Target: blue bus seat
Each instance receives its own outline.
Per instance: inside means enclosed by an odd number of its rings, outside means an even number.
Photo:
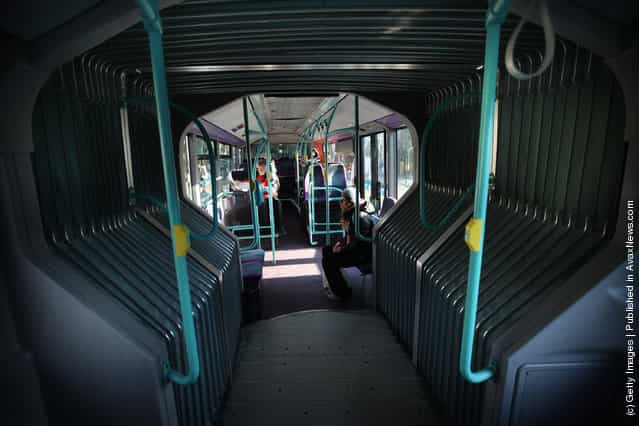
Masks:
[[[379,213],[380,218],[384,216],[395,204],[396,203],[396,199],[392,197],[385,197],[382,203]]]
[[[261,282],[263,271],[265,251],[262,249],[253,249],[242,253],[240,258],[244,285],[242,294],[243,318],[245,324],[261,319],[261,299],[260,294]]]
[[[313,187],[316,188],[325,186],[324,174],[322,166],[318,164],[314,164],[308,167],[304,183],[304,201],[308,202],[310,195],[309,191],[311,186],[311,180],[312,178]],[[325,196],[325,191],[322,190],[314,192],[314,196],[315,200],[323,200]]]
[[[332,187],[338,188],[343,191],[347,186],[345,169],[343,163],[333,163],[328,165],[328,185]],[[341,194],[338,190],[331,190],[329,197],[339,197]]]

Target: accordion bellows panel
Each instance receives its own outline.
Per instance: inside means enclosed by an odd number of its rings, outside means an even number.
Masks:
[[[158,207],[146,200],[163,198],[162,176],[156,123],[151,109],[130,107],[131,149],[136,195],[135,200],[128,187],[121,136],[118,96],[114,87],[100,99],[91,99],[68,77],[74,74],[70,64],[53,74],[41,92],[34,111],[34,131],[35,153],[33,159],[45,232],[55,252],[87,277],[88,281],[103,291],[133,314],[137,321],[165,342],[168,360],[158,355],[157,374],[169,365],[183,372],[187,366],[171,240],[167,234],[166,213],[158,212]],[[231,379],[231,371],[238,345],[241,319],[239,249],[236,239],[221,227],[210,240],[193,243],[194,253],[187,256],[192,303],[201,368],[200,378],[194,385],[173,386],[175,416],[181,426],[210,425],[216,422]],[[211,221],[184,203],[181,210],[185,223],[196,230],[209,229]]]
[[[623,136],[625,118],[623,96],[611,73],[599,59],[575,48],[559,59],[571,72],[567,73],[559,66],[526,84],[505,78],[500,82],[498,116],[498,149],[488,210],[472,369],[483,368],[493,362],[495,342],[503,335],[522,335],[529,326],[524,318],[545,302],[606,245],[614,233],[626,152]],[[484,417],[486,384],[470,384],[460,374],[459,365],[468,269],[468,248],[464,242],[464,228],[460,223],[418,269],[417,261],[438,237],[423,230],[420,221],[418,192],[414,190],[378,231],[376,245],[379,306],[403,341],[410,346],[415,336],[414,361],[452,425],[479,425]],[[444,188],[460,188],[458,176],[474,175],[474,163],[465,162],[456,137],[460,127],[469,125],[468,119],[454,105],[433,128],[434,145],[428,152],[450,160],[428,165],[429,189],[435,181]],[[427,211],[433,220],[447,212],[448,205],[429,200]],[[414,321],[419,325],[418,331],[413,330]],[[540,317],[542,323],[552,319]]]

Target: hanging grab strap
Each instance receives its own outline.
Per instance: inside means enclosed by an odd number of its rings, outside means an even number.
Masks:
[[[487,210],[492,144],[494,107],[495,103],[497,67],[499,52],[500,30],[508,10],[509,0],[489,2],[489,9],[486,19],[486,36],[480,122],[479,144],[477,164],[476,182],[473,217],[467,225],[465,239],[470,251],[469,269],[464,311],[463,331],[460,356],[460,370],[463,377],[471,383],[480,383],[493,377],[496,370],[494,363],[479,371],[472,371],[472,359],[482,260],[484,236],[484,227]]]
[[[176,272],[179,293],[180,307],[188,370],[185,374],[173,369],[168,365],[164,366],[165,379],[181,385],[191,384],[197,381],[200,370],[200,363],[191,303],[187,263],[185,255],[189,245],[188,231],[181,221],[174,161],[168,97],[162,40],[162,31],[157,0],[136,0],[139,11],[144,21],[144,26],[148,35],[151,54],[152,70],[158,120],[165,187],[167,199],[167,207],[173,244],[174,264]]]
[[[547,4],[545,0],[531,0],[527,15],[530,15],[531,10],[534,5],[539,4],[539,9],[541,21],[543,27],[545,43],[545,51],[543,60],[538,69],[531,73],[524,73],[516,66],[514,58],[514,51],[516,42],[526,20],[526,16],[523,16],[511,35],[506,47],[505,56],[505,63],[507,71],[516,79],[521,80],[528,80],[542,74],[550,65],[554,58],[555,46],[555,35]]]
[[[454,101],[462,99],[479,97],[479,93],[469,93],[451,97],[442,102],[436,109],[430,118],[425,127],[420,148],[420,160],[419,169],[420,173],[419,190],[420,214],[421,222],[424,228],[431,231],[437,230],[449,223],[456,213],[464,204],[474,189],[474,185],[469,186],[458,201],[454,204],[444,217],[438,223],[429,223],[427,219],[426,195],[427,191],[425,183],[427,178],[426,167],[427,169],[427,147],[429,134],[439,116],[445,109],[449,105]]]
[[[195,123],[201,133],[207,148],[207,152],[212,173],[212,177],[217,170],[216,165],[216,157],[213,145],[206,129],[197,116],[182,106],[169,101],[169,105],[191,121]],[[212,238],[217,230],[218,220],[216,212],[214,212],[213,216],[211,229],[207,233],[203,234],[198,233],[189,229],[189,234],[192,239],[199,240],[207,240]],[[125,99],[124,104],[153,104],[157,101],[151,96],[145,97],[130,97]],[[161,208],[164,209],[165,205],[153,197],[143,194],[139,195],[135,193],[135,196],[149,201]],[[212,194],[217,194],[217,183],[215,178],[211,178]]]

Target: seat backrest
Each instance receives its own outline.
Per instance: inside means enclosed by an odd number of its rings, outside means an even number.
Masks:
[[[248,170],[244,169],[235,169],[231,171],[231,176],[234,181],[239,181],[237,182],[245,181],[249,181]]]
[[[377,222],[374,216],[364,212],[360,211],[360,221],[359,219],[360,227],[359,225],[361,235],[366,238],[372,238],[372,231],[374,226]]]
[[[395,205],[396,201],[394,198],[390,197],[385,197],[382,203],[379,214],[381,218],[382,217]]]
[[[328,174],[329,186],[336,187],[342,189],[346,188],[346,175],[344,165],[341,163],[333,163],[328,165]]]
[[[281,177],[290,176],[295,176],[295,163],[293,159],[289,158],[282,158],[275,161],[276,167],[278,171],[278,175]]]
[[[305,179],[305,200],[309,200],[309,193],[311,178],[315,188],[320,187],[324,187],[324,176],[322,167],[318,164],[314,164],[309,166]],[[326,191],[315,191],[314,195],[315,199],[319,198],[323,199]]]
[[[240,258],[242,263],[257,263],[264,264],[265,252],[263,249],[251,249],[253,250],[248,250],[241,253]]]
[[[261,249],[254,249],[242,253],[240,258],[243,280],[244,278],[245,285],[253,283],[253,285],[257,285],[263,274],[264,260],[265,251]]]

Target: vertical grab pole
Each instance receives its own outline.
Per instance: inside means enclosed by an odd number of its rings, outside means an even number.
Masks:
[[[275,254],[276,250],[275,239],[275,230],[273,206],[273,199],[271,179],[272,173],[270,143],[268,139],[268,135],[266,129],[263,124],[252,103],[249,99],[252,111],[262,135],[261,147],[259,153],[261,155],[263,150],[267,163],[267,185],[269,197],[268,203],[269,209],[269,221],[270,235],[273,264],[276,264]],[[255,161],[259,162],[259,155],[256,154]],[[260,234],[261,232],[261,223],[260,225]],[[253,168],[254,172],[256,173],[255,168]],[[256,187],[258,186],[257,181],[256,181]]]
[[[319,243],[314,242],[313,238],[315,230],[315,203],[314,196],[315,192],[314,177],[314,173],[313,168],[315,164],[310,160],[307,167],[307,175],[309,175],[308,207],[308,213],[309,241],[311,245],[315,245]],[[315,122],[309,132],[310,150],[312,154],[314,148]],[[306,149],[308,153],[308,145]],[[309,174],[309,170],[312,172]]]
[[[472,383],[480,383],[494,377],[496,367],[493,363],[480,371],[472,371],[472,360],[480,280],[484,238],[484,225],[487,211],[492,144],[494,107],[495,101],[497,67],[499,51],[500,29],[508,10],[509,0],[497,0],[489,3],[486,19],[486,38],[480,124],[480,128],[473,218],[466,225],[465,241],[470,251],[470,256],[468,278],[465,302],[463,330],[460,358],[460,371],[464,378]]]
[[[299,161],[300,139],[298,139],[298,141],[296,145],[295,157],[296,171],[296,186],[297,190],[295,198],[297,200],[298,206],[298,214],[300,211],[300,206],[302,206],[303,202],[300,198],[300,190]]]
[[[249,129],[248,107],[247,102],[247,97],[242,97],[243,105],[243,114],[245,126],[245,135],[247,150],[247,164],[249,169],[248,171],[250,179],[250,186],[249,190],[250,194],[250,204],[253,218],[254,234],[254,240],[250,247],[251,248],[258,247],[256,248],[261,248],[261,240],[258,208],[256,204],[255,195],[255,191],[257,187],[255,165],[251,160],[251,147]]]
[[[172,233],[174,261],[179,291],[180,306],[188,364],[188,372],[183,374],[165,365],[165,377],[172,382],[183,385],[195,383],[199,375],[200,365],[192,311],[186,256],[190,244],[187,228],[181,223],[180,210],[177,195],[177,183],[173,153],[167,84],[164,63],[164,57],[162,41],[162,31],[157,0],[137,0],[137,5],[144,22],[144,26],[149,38],[152,65],[153,83],[156,99],[156,106],[161,147],[165,186],[169,219]]]
[[[330,245],[330,237],[329,233],[330,225],[330,206],[329,195],[328,168],[329,164],[328,157],[328,123],[325,121],[324,123],[327,127],[324,139],[323,147],[324,157],[324,182],[325,204],[325,223],[324,227],[325,235],[325,243],[327,246]]]
[[[324,146],[324,152],[325,168],[324,172],[325,176],[325,239],[326,245],[331,245],[330,236],[330,202],[329,198],[330,194],[329,188],[328,173],[329,160],[328,159],[328,151],[329,137],[330,127],[334,116],[336,112],[337,106],[335,106],[332,111],[329,117],[325,123],[326,127],[325,131]]]
[[[267,180],[269,199],[268,201],[269,205],[270,236],[271,243],[272,261],[273,265],[277,264],[276,263],[276,248],[275,235],[274,212],[274,205],[272,184],[271,181],[272,175],[271,154],[270,143],[266,137],[263,143],[265,144],[267,168]]]
[[[299,204],[298,208],[301,213],[304,206],[304,204],[306,193],[306,177],[305,172],[303,166],[300,172],[300,165],[298,160],[298,179],[301,179],[298,184],[298,196]],[[299,148],[298,155],[304,163],[304,166],[306,166],[306,152],[307,148],[306,145],[307,131],[303,132],[300,140],[300,144]]]
[[[361,179],[361,164],[359,132],[359,96],[354,96],[354,126],[355,170],[355,190],[356,194],[355,198],[355,217],[353,218],[355,226],[355,236],[363,241],[372,242],[372,238],[367,238],[360,233],[360,222],[359,183]]]

